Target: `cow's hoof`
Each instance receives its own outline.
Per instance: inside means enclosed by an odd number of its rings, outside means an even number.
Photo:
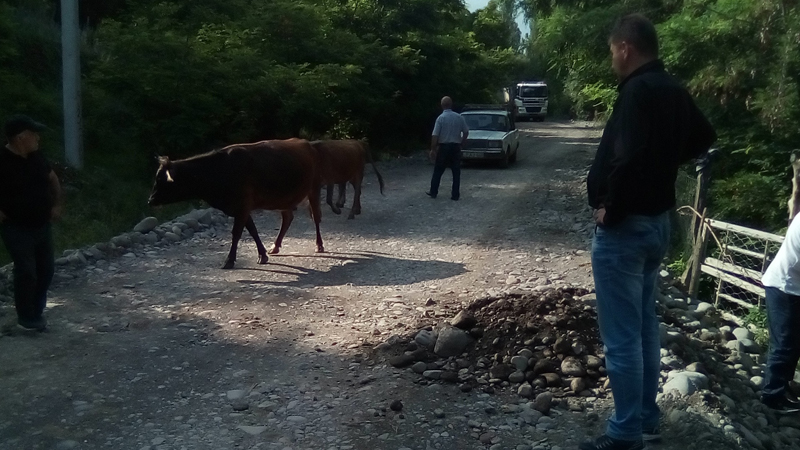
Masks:
[[[259,255],[258,264],[267,264],[269,260],[268,256],[265,254],[261,255]]]
[[[234,266],[234,260],[226,260],[222,267],[220,268],[225,269],[232,269]]]
[[[325,253],[324,247],[320,246],[318,248],[317,246],[316,253]]]
[[[273,254],[278,254],[280,250],[280,247],[277,247],[273,245],[271,249],[269,250],[268,254],[275,255]]]
[[[340,208],[333,205],[331,205],[331,208],[332,212],[338,215],[341,214],[341,210]]]

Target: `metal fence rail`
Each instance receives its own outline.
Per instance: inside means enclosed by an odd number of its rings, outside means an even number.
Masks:
[[[700,239],[694,243],[705,248],[700,270],[704,276],[714,283],[714,304],[720,309],[735,313],[744,309],[761,306],[764,298],[764,289],[759,279],[779,249],[785,237],[712,219],[704,219],[704,232],[700,233]]]

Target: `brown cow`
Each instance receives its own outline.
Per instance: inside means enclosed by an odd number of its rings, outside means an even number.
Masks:
[[[160,205],[194,199],[200,199],[234,218],[231,248],[222,268],[229,269],[234,266],[238,243],[245,226],[254,239],[258,250],[260,264],[267,263],[268,257],[250,214],[255,209],[280,210],[282,217],[281,229],[269,254],[278,253],[283,239],[293,219],[293,211],[300,202],[308,197],[312,217],[315,221],[317,252],[324,252],[319,226],[321,215],[319,201],[320,185],[318,152],[305,140],[289,139],[237,144],[186,159],[173,161],[165,157],[159,158],[160,165],[149,201],[149,205]]]
[[[340,214],[345,202],[346,183],[350,182],[354,189],[354,204],[347,219],[354,219],[355,215],[361,213],[361,206],[360,199],[363,179],[365,162],[370,162],[378,178],[381,194],[383,194],[384,188],[383,178],[377,169],[371,156],[369,149],[364,141],[354,140],[322,140],[310,142],[320,153],[323,184],[327,184],[327,191],[326,200],[334,213]],[[333,185],[339,185],[339,196],[336,203],[332,203]]]

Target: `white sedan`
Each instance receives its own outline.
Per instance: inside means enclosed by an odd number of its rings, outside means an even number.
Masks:
[[[519,145],[518,131],[515,127],[508,112],[504,110],[490,110],[469,110],[461,113],[469,128],[469,134],[467,142],[462,151],[462,160],[497,160],[501,167],[506,167],[510,164],[515,162]]]

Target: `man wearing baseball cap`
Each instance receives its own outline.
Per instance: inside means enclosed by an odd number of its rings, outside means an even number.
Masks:
[[[19,328],[30,331],[45,331],[47,324],[43,314],[47,298],[47,292],[54,273],[54,256],[51,221],[61,216],[61,190],[59,180],[46,159],[39,151],[39,133],[47,127],[25,115],[14,115],[5,122],[4,130],[7,142],[0,152],[0,235],[14,263],[14,295]]]

